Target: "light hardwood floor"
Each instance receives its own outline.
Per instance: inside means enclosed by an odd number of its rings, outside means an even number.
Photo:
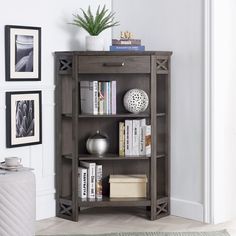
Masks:
[[[143,215],[133,211],[134,210],[129,210],[125,212],[118,208],[112,211],[109,209],[91,209],[85,210],[80,214],[80,218],[78,222],[74,222],[57,218],[52,218],[44,220],[38,221],[36,224],[36,234],[46,235],[59,234],[95,234],[113,232],[143,232],[147,231],[151,232],[160,231],[212,231],[224,229],[227,229],[231,236],[236,236],[236,220],[234,221],[216,225],[211,225],[205,224],[195,221],[173,216],[170,216],[154,221],[147,220]]]

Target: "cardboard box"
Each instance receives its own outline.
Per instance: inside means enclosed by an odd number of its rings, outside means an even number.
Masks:
[[[110,197],[113,198],[145,198],[147,195],[147,176],[145,175],[110,175],[109,184],[110,182]]]

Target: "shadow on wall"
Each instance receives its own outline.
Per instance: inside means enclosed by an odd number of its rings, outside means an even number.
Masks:
[[[85,50],[85,40],[86,32],[82,29],[73,25],[70,24],[71,21],[72,23],[72,14],[70,19],[68,19],[68,15],[67,15],[63,17],[62,20],[58,26],[68,35],[68,50],[81,50],[81,51]]]

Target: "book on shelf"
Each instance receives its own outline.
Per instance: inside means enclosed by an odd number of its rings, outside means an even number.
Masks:
[[[118,45],[133,45],[140,46],[141,44],[141,40],[139,39],[112,39],[112,44],[113,46]]]
[[[99,110],[99,114],[102,115],[104,112],[104,83],[103,83],[99,81],[98,84],[98,91],[99,89],[98,94],[99,94],[98,97]]]
[[[139,141],[140,133],[140,121],[138,120],[133,120],[132,131],[132,155],[137,156],[139,156],[139,143],[140,139]]]
[[[78,196],[81,198],[87,198],[87,170],[86,168],[78,167]]]
[[[120,157],[124,157],[125,155],[125,123],[123,122],[119,122],[119,155]]]
[[[116,114],[116,81],[111,81],[111,112],[112,114]]]
[[[81,81],[80,84],[81,107],[81,112],[84,114],[104,115],[105,114],[116,114],[116,81]]]
[[[96,197],[97,199],[101,199],[102,197],[102,165],[96,165]]]
[[[98,81],[81,81],[80,84],[80,93],[81,105],[81,109],[82,113],[88,114],[92,114],[97,115],[98,113]]]
[[[110,46],[110,51],[145,51],[145,46],[143,45],[138,46],[132,45],[114,45]]]
[[[126,120],[123,122],[119,122],[119,156],[145,156],[150,157],[151,155],[151,127],[150,125],[146,125],[146,119],[137,119],[133,120]]]
[[[145,128],[145,152],[146,156],[149,156],[147,157],[151,156],[151,127],[150,125],[146,125]]]
[[[132,156],[132,127],[133,123],[132,120],[125,120],[125,156]]]
[[[96,164],[94,163],[92,163],[84,161],[80,161],[80,166],[86,168],[87,168],[87,197],[90,198],[95,198],[95,178],[96,168]]]
[[[140,122],[140,131],[139,144],[140,142],[139,149],[139,153],[141,156],[145,156],[146,154],[145,141],[146,123],[146,119],[141,119]]]

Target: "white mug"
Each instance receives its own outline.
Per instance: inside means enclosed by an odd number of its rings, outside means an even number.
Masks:
[[[21,158],[15,157],[6,157],[5,160],[5,165],[11,167],[17,166],[21,164]]]

